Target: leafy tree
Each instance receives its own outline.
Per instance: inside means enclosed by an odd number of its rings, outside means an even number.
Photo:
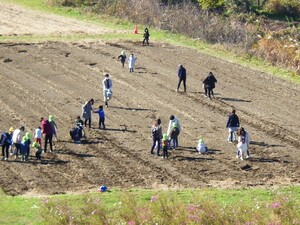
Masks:
[[[210,10],[219,9],[223,7],[225,2],[225,0],[198,0],[200,6],[205,10]]]

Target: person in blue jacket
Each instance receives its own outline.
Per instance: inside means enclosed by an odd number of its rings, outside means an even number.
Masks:
[[[0,139],[0,143],[2,146],[2,160],[7,160],[9,157],[9,147],[11,146],[12,142],[12,134],[14,130],[12,127],[9,130],[9,132],[3,132],[1,135]]]
[[[239,118],[236,114],[236,110],[234,109],[233,109],[231,114],[229,115],[228,120],[226,126],[226,128],[228,128],[229,135],[228,136],[228,142],[230,142],[230,143],[235,141],[236,139],[236,132],[238,129],[240,125]]]
[[[178,75],[179,79],[176,91],[177,93],[180,87],[182,81],[183,82],[184,90],[185,93],[186,91],[186,70],[180,63],[178,70]]]
[[[101,124],[104,130],[106,128],[105,123],[105,115],[104,110],[102,104],[100,107],[99,105],[99,110],[95,111],[94,112],[94,113],[98,113],[99,117],[99,129],[101,129]]]

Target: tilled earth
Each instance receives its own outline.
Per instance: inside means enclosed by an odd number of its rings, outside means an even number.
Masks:
[[[53,153],[44,153],[42,161],[35,161],[33,149],[31,159],[25,163],[11,157],[8,161],[0,161],[0,187],[9,195],[34,194],[48,194],[91,191],[102,185],[121,188],[183,188],[220,187],[224,188],[286,186],[299,184],[300,112],[299,86],[264,73],[200,53],[194,50],[161,43],[152,43],[148,47],[129,40],[116,43],[99,41],[24,43],[0,43],[0,130],[6,130],[10,127],[18,128],[23,125],[31,132],[39,125],[39,118],[54,115],[58,128],[58,140]],[[113,98],[109,103],[109,108],[105,108],[107,130],[98,130],[98,116],[93,114],[92,129],[85,128],[86,141],[81,144],[75,144],[70,140],[69,131],[73,126],[76,116],[81,114],[81,105],[91,98],[95,99],[94,109],[103,104],[101,81],[105,73],[109,73],[113,81]],[[182,132],[179,137],[179,148],[173,151],[169,159],[164,159],[150,155],[151,140],[150,127],[155,119],[161,118],[164,132],[167,128],[169,118],[172,113],[178,117],[182,126]],[[249,131],[252,141],[250,147],[251,159],[243,162],[235,158],[235,145],[227,143],[227,131],[225,127],[228,115],[233,106],[236,110],[242,125]],[[215,92],[216,99],[211,100],[203,97],[202,82],[209,71],[213,72],[218,80]],[[136,72],[130,74],[127,67],[123,68],[117,58],[123,49],[128,54],[132,52],[137,56]],[[177,69],[179,62],[187,68],[187,93],[175,92],[177,81]],[[210,151],[210,155],[199,155],[195,149],[199,137],[203,137]],[[2,10],[13,13],[22,8],[9,5],[10,11],[2,9],[7,4],[1,2]],[[56,26],[71,26],[73,22],[66,19],[63,24],[52,22]],[[29,35],[38,34],[39,27],[35,23],[35,27]],[[35,14],[30,11],[22,20]],[[5,27],[4,22],[0,20],[0,26]],[[82,29],[88,34],[93,31]],[[40,13],[38,19],[44,15]],[[62,17],[56,19],[61,22]]]

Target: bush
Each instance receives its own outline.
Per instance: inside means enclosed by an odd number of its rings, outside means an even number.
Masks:
[[[299,18],[300,12],[300,1],[298,0],[269,0],[265,7],[265,10],[273,14],[281,16],[289,16],[297,18]]]

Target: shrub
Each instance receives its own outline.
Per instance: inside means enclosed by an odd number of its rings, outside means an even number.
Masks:
[[[267,4],[265,6],[265,10],[273,14],[281,16],[287,16],[298,17],[299,19],[300,11],[300,1],[298,0],[269,0]]]

